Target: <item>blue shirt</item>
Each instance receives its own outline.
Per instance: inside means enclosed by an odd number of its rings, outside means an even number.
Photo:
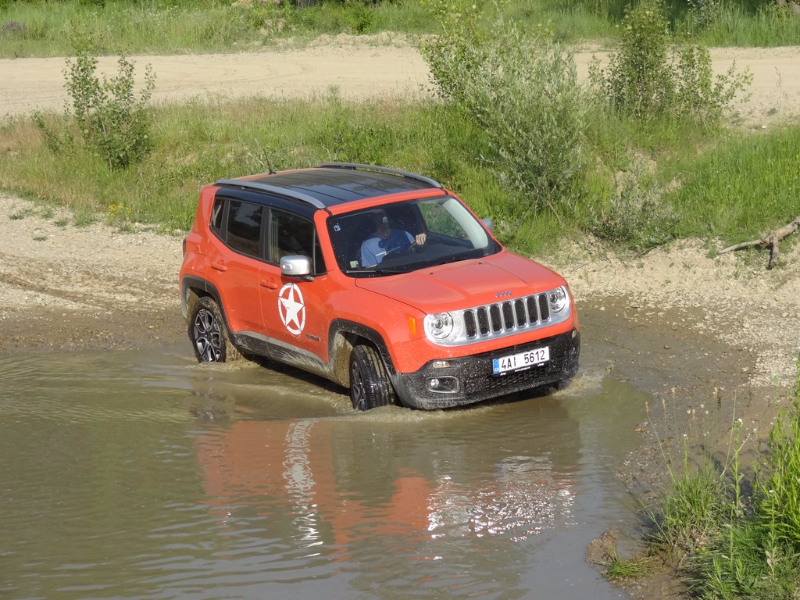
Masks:
[[[387,254],[397,251],[402,251],[409,248],[414,240],[410,233],[402,230],[391,229],[388,237],[385,240],[377,236],[372,237],[364,241],[361,247],[361,267],[370,267],[379,264]]]

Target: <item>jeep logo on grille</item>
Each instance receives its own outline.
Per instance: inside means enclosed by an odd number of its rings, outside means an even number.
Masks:
[[[496,298],[500,298],[513,296],[512,295],[512,291],[508,290],[496,293]]]

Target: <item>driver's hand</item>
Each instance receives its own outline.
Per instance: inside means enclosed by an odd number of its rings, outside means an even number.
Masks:
[[[424,233],[420,233],[415,236],[415,244],[419,246],[423,246],[425,244],[426,240],[426,234]]]

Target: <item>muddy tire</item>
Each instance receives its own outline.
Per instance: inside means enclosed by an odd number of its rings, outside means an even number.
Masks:
[[[211,297],[201,297],[195,302],[190,315],[188,333],[198,362],[229,362],[240,358],[240,354],[232,344],[218,304]]]
[[[386,405],[395,404],[395,393],[382,359],[374,347],[366,345],[359,345],[354,347],[350,360],[350,395],[354,410],[363,411]]]

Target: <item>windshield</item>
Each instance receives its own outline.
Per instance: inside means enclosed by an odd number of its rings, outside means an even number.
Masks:
[[[329,220],[329,231],[338,265],[343,272],[354,277],[377,276],[402,273],[441,264],[482,257],[498,252],[500,247],[468,209],[456,198],[447,196],[401,202],[335,216]]]

